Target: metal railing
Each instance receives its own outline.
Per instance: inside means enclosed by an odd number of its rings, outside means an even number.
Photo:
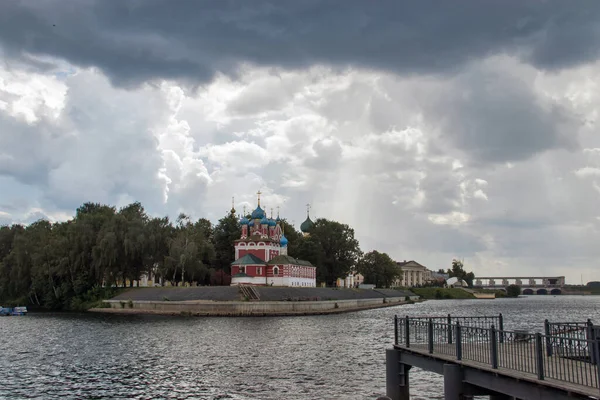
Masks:
[[[565,323],[550,325],[550,334],[532,333],[517,330],[511,331],[499,329],[492,323],[485,327],[475,321],[489,320],[502,321],[501,315],[497,317],[452,317],[449,323],[438,317],[395,317],[395,344],[400,347],[431,354],[436,354],[460,361],[468,361],[492,368],[522,372],[540,380],[550,379],[600,389],[600,369],[596,360],[600,360],[600,328],[589,324],[587,330],[589,335],[567,336],[562,327],[570,323]]]
[[[549,357],[555,354],[562,357],[589,362],[596,363],[596,350],[594,347],[597,342],[599,326],[594,326],[590,319],[584,322],[550,322],[547,318],[544,322],[544,329],[546,337],[546,352]]]
[[[495,316],[453,316],[450,314],[443,316],[411,317],[404,317],[405,325],[413,325],[414,329],[405,330],[399,333],[397,322],[395,325],[395,341],[398,342],[398,337],[406,334],[406,332],[422,333],[424,327],[427,322],[431,321],[438,324],[438,329],[446,331],[447,343],[453,343],[453,337],[454,333],[453,329],[444,328],[441,326],[451,326],[457,324],[464,326],[487,328],[492,325],[499,327],[502,331],[504,325],[502,313]],[[398,319],[397,315],[395,318]]]

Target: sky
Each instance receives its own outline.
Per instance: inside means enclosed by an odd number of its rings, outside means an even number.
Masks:
[[[29,223],[41,218],[57,221],[69,220],[78,206],[89,201],[121,206],[139,200],[150,215],[175,217],[181,212],[216,222],[230,210],[233,196],[237,212],[256,207],[256,191],[262,191],[262,205],[299,225],[306,218],[306,204],[311,204],[310,218],[329,218],[352,226],[363,251],[382,250],[398,261],[415,260],[433,270],[450,267],[453,257],[464,260],[465,268],[480,276],[564,275],[572,285],[600,279],[600,138],[597,121],[600,102],[600,1],[579,1],[576,7],[566,1],[407,1],[308,0],[198,1],[13,0],[0,2],[0,224]]]

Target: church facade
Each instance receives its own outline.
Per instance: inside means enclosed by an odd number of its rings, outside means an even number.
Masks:
[[[244,216],[240,219],[241,231],[241,237],[234,242],[235,260],[231,265],[232,286],[243,285],[277,286],[296,287],[316,287],[316,267],[307,261],[297,259],[287,254],[288,241],[285,236],[279,214],[276,219],[268,218],[266,213],[260,206],[260,192],[258,192],[258,201],[257,208],[248,216]],[[303,234],[309,234],[312,222],[307,214],[307,219],[301,227]]]

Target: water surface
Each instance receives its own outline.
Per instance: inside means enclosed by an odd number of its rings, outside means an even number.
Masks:
[[[518,299],[430,301],[418,304],[334,315],[295,317],[216,318],[50,313],[31,314],[25,317],[0,317],[0,333],[4,345],[0,357],[0,399],[98,399],[103,398],[178,399],[373,399],[385,393],[385,349],[390,347],[393,340],[393,315],[494,315],[503,312],[506,329],[542,330],[543,319],[582,321],[590,318],[600,322],[600,297],[564,296],[532,296]],[[414,399],[443,399],[441,376],[413,369],[411,373],[411,392]]]

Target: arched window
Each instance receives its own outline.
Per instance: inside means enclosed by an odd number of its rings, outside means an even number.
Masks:
[[[278,276],[279,274],[279,269],[276,265],[273,269],[273,274],[274,276]]]

